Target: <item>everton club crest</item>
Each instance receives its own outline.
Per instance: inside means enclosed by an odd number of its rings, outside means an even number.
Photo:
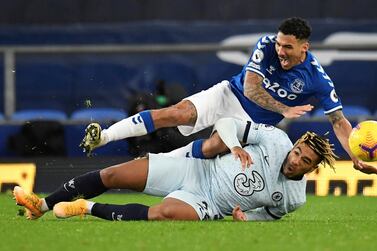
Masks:
[[[302,93],[303,91],[303,90],[305,83],[300,79],[295,79],[290,85],[291,90],[295,93],[298,94]]]

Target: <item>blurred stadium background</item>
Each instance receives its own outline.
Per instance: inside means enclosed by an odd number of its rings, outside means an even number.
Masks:
[[[208,130],[188,138],[178,135],[176,130],[162,130],[151,136],[112,143],[96,152],[96,156],[88,159],[78,147],[86,125],[92,121],[98,121],[105,127],[140,109],[162,107],[178,101],[183,97],[207,88],[238,73],[247,60],[253,45],[261,34],[274,34],[282,19],[292,16],[300,16],[308,19],[313,27],[312,49],[335,84],[336,89],[343,102],[344,112],[354,126],[357,122],[367,119],[377,120],[377,13],[377,2],[371,0],[353,1],[255,0],[251,1],[239,0],[196,0],[192,1],[174,0],[90,0],[49,0],[0,1],[0,101],[0,178],[1,192],[20,183],[36,192],[50,192],[64,180],[89,170],[101,168],[130,159],[146,151],[170,150],[186,143],[195,137],[208,136]],[[312,175],[307,191],[319,194],[356,194],[377,195],[377,180],[372,176],[365,176],[353,170],[350,162],[338,162],[344,167],[335,173],[317,173]],[[334,135],[329,123],[321,110],[317,109],[311,114],[295,121],[285,121],[279,125],[287,131],[293,141],[305,130],[314,130],[320,133],[330,132],[330,140],[335,144],[336,152],[342,161],[348,158]],[[317,100],[310,100],[315,106]]]

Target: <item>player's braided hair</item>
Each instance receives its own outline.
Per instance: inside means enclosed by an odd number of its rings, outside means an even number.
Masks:
[[[320,136],[313,132],[308,131],[297,140],[294,146],[295,146],[301,143],[304,143],[310,147],[320,158],[320,163],[322,162],[324,166],[329,165],[334,171],[335,169],[334,164],[337,157],[333,151],[334,150],[333,145],[328,141],[330,140],[322,136]]]
[[[311,34],[311,28],[307,21],[304,19],[297,17],[293,17],[285,20],[281,23],[278,29],[278,31],[279,31],[286,35],[294,35],[297,39],[301,40],[302,39],[308,40]]]

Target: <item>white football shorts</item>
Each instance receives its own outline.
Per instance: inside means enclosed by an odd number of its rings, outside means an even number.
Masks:
[[[235,118],[240,120],[244,120],[253,121],[250,117],[243,109],[240,103],[237,98],[232,91],[229,81],[225,80],[207,89],[195,94],[182,100],[187,100],[191,101],[194,105],[197,111],[197,120],[195,126],[178,126],[179,131],[185,136],[189,135],[202,130],[202,129],[207,128],[215,124],[215,122],[221,118],[230,117]]]
[[[165,196],[165,198],[174,198],[182,201],[190,205],[196,212],[201,220],[219,219],[223,218],[213,201],[211,200],[209,184],[209,168],[205,168],[205,160],[190,158],[178,158],[168,157],[161,154],[149,154],[149,167],[146,185],[143,193],[156,196]]]

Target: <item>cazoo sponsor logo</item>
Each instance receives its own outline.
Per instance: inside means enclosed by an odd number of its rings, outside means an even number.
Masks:
[[[264,78],[263,83],[266,89],[267,89],[275,93],[280,97],[282,98],[286,98],[290,100],[295,100],[297,97],[297,95],[292,93],[288,93],[288,91],[282,88],[281,88],[280,84],[275,82],[273,83],[272,84],[268,78]]]

